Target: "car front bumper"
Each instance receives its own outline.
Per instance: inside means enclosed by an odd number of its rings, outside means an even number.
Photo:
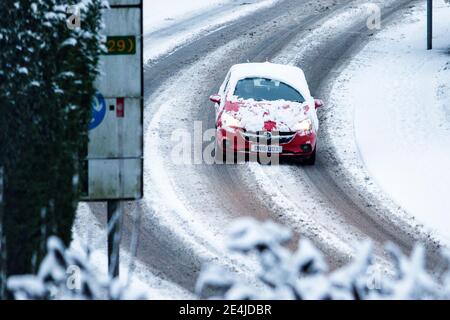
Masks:
[[[264,133],[249,134],[242,130],[238,129],[232,131],[219,128],[216,134],[217,144],[226,152],[252,154],[258,154],[258,152],[252,152],[252,144],[263,145],[281,146],[283,149],[279,155],[289,157],[302,157],[307,158],[313,155],[316,147],[317,136],[315,132],[306,135],[302,135],[299,133],[273,133],[274,138],[270,139],[264,137]]]

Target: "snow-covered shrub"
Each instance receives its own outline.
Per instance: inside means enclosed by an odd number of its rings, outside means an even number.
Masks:
[[[252,300],[291,299],[324,300],[409,299],[450,299],[450,270],[444,277],[444,283],[439,283],[427,271],[425,265],[425,252],[423,247],[419,245],[414,249],[410,257],[405,256],[396,246],[389,244],[385,247],[393,259],[393,274],[373,273],[375,266],[372,245],[370,241],[360,243],[353,261],[340,269],[330,271],[323,254],[308,240],[300,239],[297,251],[292,252],[283,246],[291,239],[291,231],[272,222],[258,222],[252,219],[243,219],[234,223],[228,234],[228,248],[233,252],[244,254],[256,254],[260,269],[254,274],[259,284],[250,285],[240,277],[216,265],[206,265],[197,282],[196,291],[201,298]]]
[[[450,299],[450,270],[443,274],[439,282],[427,272],[425,265],[425,249],[419,245],[413,251],[410,257],[405,256],[398,248],[391,244],[386,245],[386,250],[392,257],[392,272],[384,275],[373,273],[374,256],[370,240],[360,243],[353,261],[347,265],[336,270],[330,270],[322,253],[308,239],[301,239],[297,250],[293,252],[283,247],[291,238],[291,231],[272,222],[260,222],[250,219],[243,219],[235,222],[229,232],[228,247],[231,251],[243,254],[255,254],[260,266],[253,275],[257,282],[245,279],[214,264],[206,265],[200,275],[195,288],[199,298],[207,298],[237,300],[303,300],[410,299]],[[125,283],[102,274],[94,267],[87,254],[67,250],[58,238],[52,237],[47,240],[47,254],[42,262],[36,275],[10,276],[7,282],[8,290],[15,299],[110,299],[114,300],[133,299],[148,299],[148,293],[135,290]],[[444,252],[445,256],[450,264],[450,253]]]
[[[126,300],[130,299],[135,300],[145,299],[147,295],[143,292],[137,292],[130,289],[130,287],[116,279],[110,279],[109,276],[100,274],[88,259],[87,255],[77,253],[66,249],[60,239],[56,237],[50,237],[47,242],[47,254],[40,266],[37,275],[29,275],[13,276],[9,277],[7,284],[8,289],[15,299],[50,300],[48,299],[79,300],[97,300],[101,299],[116,300]]]

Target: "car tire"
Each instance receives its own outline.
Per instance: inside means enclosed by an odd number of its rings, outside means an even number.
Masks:
[[[304,159],[304,164],[310,166],[314,166],[316,161],[316,155],[317,147],[316,147],[313,152],[311,156],[305,160]]]

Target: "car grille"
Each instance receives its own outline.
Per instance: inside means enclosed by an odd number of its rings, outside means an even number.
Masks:
[[[272,144],[285,144],[291,142],[294,138],[296,134],[295,132],[271,132],[263,131],[255,132],[241,131],[241,135],[246,141],[250,141],[254,142]]]

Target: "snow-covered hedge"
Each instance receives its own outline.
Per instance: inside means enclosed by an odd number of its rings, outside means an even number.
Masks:
[[[107,3],[101,0],[0,0],[0,7],[0,108],[0,165],[4,170],[4,184],[3,205],[5,213],[2,220],[6,249],[2,253],[7,256],[7,265],[0,264],[0,271],[9,275],[33,272],[44,256],[45,242],[50,234],[57,234],[67,245],[71,239],[71,231],[77,204],[84,185],[86,149],[88,141],[88,129],[91,118],[92,98],[96,95],[95,80],[100,70],[99,62],[101,54],[105,52],[102,13]],[[80,27],[69,25],[71,15],[68,10],[72,5],[78,8]]]
[[[205,266],[197,284],[196,291],[201,298],[211,298],[239,300],[304,299],[324,300],[329,299],[406,299],[450,299],[450,270],[445,274],[442,282],[438,282],[427,271],[425,265],[425,250],[421,245],[417,245],[410,257],[405,256],[395,245],[388,244],[385,249],[392,257],[393,273],[386,274],[378,270],[373,263],[374,257],[371,241],[360,243],[354,261],[339,269],[331,271],[322,253],[307,239],[300,240],[297,251],[293,252],[282,246],[291,240],[291,231],[272,222],[258,222],[252,219],[245,219],[235,222],[229,232],[228,247],[231,251],[247,255],[255,254],[259,263],[259,269],[254,274],[259,284],[250,285],[238,276],[216,265]],[[444,254],[450,262],[449,253]]]
[[[254,280],[245,279],[214,264],[207,265],[201,273],[195,289],[199,298],[243,300],[310,299],[315,300],[340,299],[450,299],[450,271],[445,272],[439,282],[425,269],[425,252],[423,247],[419,245],[414,249],[410,257],[405,256],[398,248],[391,244],[386,246],[386,250],[392,257],[393,272],[384,274],[373,266],[374,258],[371,242],[367,241],[360,244],[353,262],[339,269],[331,271],[322,253],[307,239],[300,240],[297,252],[292,252],[283,246],[291,240],[291,232],[286,228],[271,222],[259,222],[252,219],[240,219],[233,224],[229,232],[228,247],[231,251],[247,255],[254,254],[259,262],[259,269],[255,271]],[[37,275],[13,276],[8,279],[8,289],[15,299],[146,299],[150,294],[141,291],[137,292],[126,284],[99,273],[89,260],[87,254],[78,254],[66,249],[59,239],[50,237],[47,244],[48,253],[41,264]],[[445,254],[450,262],[450,255]]]

